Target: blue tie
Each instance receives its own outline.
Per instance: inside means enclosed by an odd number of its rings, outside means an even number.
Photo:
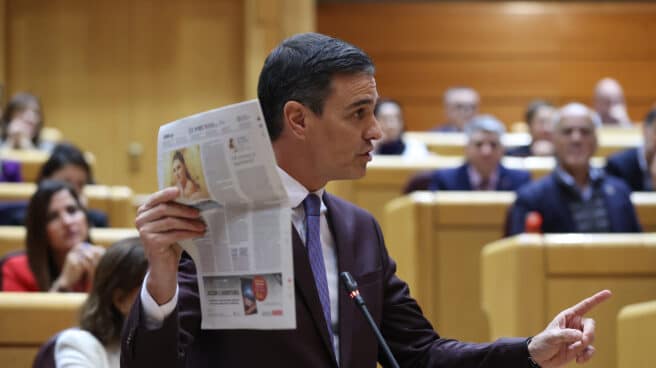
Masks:
[[[310,263],[327,326],[331,343],[333,342],[333,337],[331,321],[330,302],[328,285],[320,238],[320,213],[321,201],[317,195],[310,193],[303,202],[306,218],[306,246]]]

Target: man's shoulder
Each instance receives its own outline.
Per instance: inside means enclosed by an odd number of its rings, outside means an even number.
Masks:
[[[529,171],[521,169],[516,169],[508,168],[500,164],[500,168],[501,172],[507,175],[517,179],[528,180],[530,180],[531,176],[531,174]]]
[[[623,165],[632,162],[630,161],[635,161],[636,165],[638,163],[637,158],[638,158],[639,148],[631,148],[617,152],[612,155],[608,157],[608,164],[612,163],[619,164]]]
[[[349,221],[349,217],[352,218],[354,217],[359,218],[369,218],[373,219],[373,215],[366,210],[350,202],[335,195],[325,192],[324,196],[324,200],[329,211],[340,214],[339,215],[341,219],[342,217],[345,221]]]
[[[554,191],[556,188],[556,184],[553,172],[543,177],[527,184],[521,187],[517,192],[517,196],[522,198],[529,199],[539,199],[547,193]]]
[[[604,186],[608,187],[608,186],[612,187],[616,190],[629,194],[631,193],[631,190],[627,183],[622,179],[612,175],[606,174],[603,178]]]

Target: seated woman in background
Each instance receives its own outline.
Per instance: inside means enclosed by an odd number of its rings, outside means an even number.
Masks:
[[[50,151],[53,147],[53,143],[41,140],[40,135],[43,124],[43,113],[39,99],[35,96],[24,91],[13,96],[6,106],[0,119],[0,137],[2,141],[1,147],[7,149],[36,149],[46,151]]]
[[[41,183],[29,202],[26,221],[26,252],[15,253],[4,258],[1,263],[3,291],[75,291],[80,292],[89,290],[99,258],[104,252],[104,248],[89,244],[89,226],[86,214],[73,188],[65,182],[45,180]]]
[[[86,160],[82,151],[72,144],[68,143],[60,143],[55,146],[50,157],[43,165],[37,178],[37,182],[50,179],[63,181],[69,183],[75,190],[83,206],[87,208],[87,201],[83,191],[85,185],[94,183],[92,169]],[[94,227],[108,227],[108,222],[107,215],[100,211],[87,209],[87,215],[89,220]]]
[[[61,367],[118,368],[120,364],[120,341],[122,325],[137,295],[148,266],[144,251],[139,238],[128,238],[113,244],[99,261],[93,285],[86,300],[81,309],[80,318],[80,328],[65,330],[48,341],[38,353],[34,364],[35,368]]]
[[[420,158],[428,156],[429,152],[423,143],[415,140],[407,139],[403,139],[403,135],[405,128],[402,111],[400,103],[392,99],[380,98],[374,108],[374,114],[380,125],[383,134],[381,139],[374,142],[374,154],[383,155],[401,155],[407,158]]]
[[[96,367],[119,368],[121,330],[124,320],[137,296],[148,267],[147,261],[139,238],[129,238],[112,245],[101,259],[96,270],[96,275],[93,286],[85,303],[82,307],[80,321],[80,329],[67,330],[60,334],[55,345],[55,359],[57,366]]]

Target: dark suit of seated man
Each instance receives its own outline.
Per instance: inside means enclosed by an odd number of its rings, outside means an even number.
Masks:
[[[500,164],[504,151],[501,138],[505,130],[503,124],[490,115],[482,115],[474,118],[465,128],[468,140],[465,150],[466,163],[456,168],[437,170],[429,174],[421,173],[413,177],[406,186],[405,193],[417,190],[450,190],[459,191],[482,190],[514,191],[531,180],[530,172],[520,170],[509,169]]]
[[[656,163],[653,159],[656,152],[656,129],[653,124],[656,120],[656,109],[652,109],[645,118],[643,126],[643,133],[644,145],[640,147],[628,149],[617,153],[609,157],[605,168],[607,173],[618,177],[624,180],[633,191],[654,191],[654,178],[656,175]]]
[[[527,213],[536,212],[542,216],[541,231],[545,233],[592,232],[640,232],[641,230],[630,196],[630,190],[622,180],[606,174],[601,170],[592,168],[589,163],[597,147],[596,126],[601,124],[598,116],[584,105],[573,102],[561,108],[555,117],[556,127],[554,137],[555,153],[558,165],[553,173],[537,181],[518,190],[516,199],[509,216],[509,234],[524,233]]]
[[[610,291],[603,291],[560,313],[546,328],[531,339],[511,338],[484,344],[465,343],[441,337],[435,332],[410,294],[407,284],[397,277],[395,264],[387,252],[380,227],[369,213],[324,191],[330,180],[355,179],[364,176],[373,148],[373,141],[381,138],[381,130],[373,112],[378,95],[372,61],[363,51],[342,41],[318,34],[300,34],[285,40],[267,57],[259,79],[258,94],[282,179],[288,194],[292,218],[289,230],[292,235],[296,328],[285,330],[201,330],[201,312],[196,269],[190,257],[184,254],[175,242],[204,236],[206,228],[197,209],[174,202],[180,190],[173,186],[153,194],[139,210],[136,222],[149,262],[149,272],[124,327],[121,350],[121,367],[251,367],[374,368],[379,361],[383,366],[392,366],[381,352],[374,334],[344,289],[338,286],[338,272],[349,271],[357,279],[374,321],[381,331],[401,367],[483,368],[488,367],[526,368],[536,366],[531,359],[544,368],[558,367],[575,360],[582,364],[593,356],[594,321],[582,316],[610,296]]]

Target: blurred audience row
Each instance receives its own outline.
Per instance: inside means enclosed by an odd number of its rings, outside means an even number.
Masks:
[[[404,189],[405,193],[417,190],[500,190],[517,192],[516,200],[509,213],[506,234],[516,234],[526,231],[526,220],[529,214],[538,214],[540,223],[539,230],[546,233],[638,232],[642,231],[630,198],[631,191],[653,191],[656,178],[656,136],[653,128],[656,117],[656,108],[648,114],[643,125],[644,145],[614,154],[608,158],[604,169],[591,166],[591,160],[598,146],[597,129],[602,125],[597,113],[581,103],[570,103],[557,110],[547,104],[537,103],[532,105],[527,114],[528,121],[535,121],[538,116],[553,123],[552,134],[544,140],[556,159],[556,167],[550,175],[532,182],[529,172],[505,168],[501,162],[505,152],[501,139],[505,130],[503,124],[490,115],[478,115],[465,125],[465,133],[468,139],[464,154],[466,162],[460,167],[420,173],[413,177]]]

